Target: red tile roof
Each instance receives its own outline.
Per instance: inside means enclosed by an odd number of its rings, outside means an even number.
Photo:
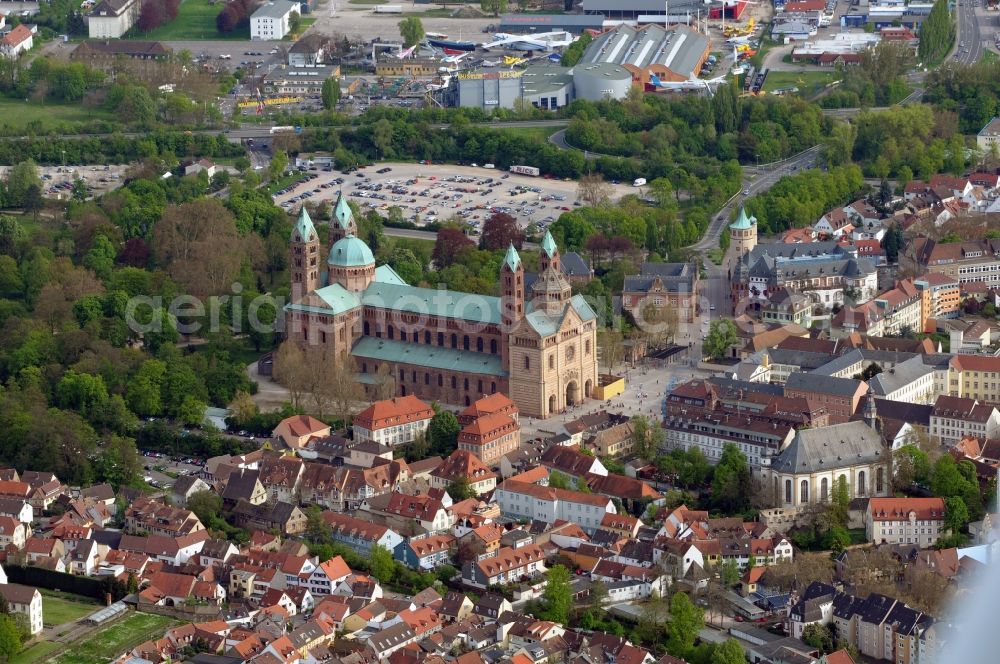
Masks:
[[[21,44],[32,36],[31,30],[23,24],[19,24],[6,34],[0,42],[1,43],[7,46],[14,47]]]
[[[374,403],[353,418],[354,425],[371,431],[401,424],[431,419],[434,414],[433,408],[413,395],[406,396],[380,401]]]
[[[919,520],[944,520],[945,504],[943,498],[870,498],[869,503],[869,511],[874,521],[891,521],[908,520],[911,512],[915,513],[915,518]]]

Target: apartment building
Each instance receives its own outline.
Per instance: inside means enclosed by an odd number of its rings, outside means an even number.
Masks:
[[[983,283],[990,287],[1000,286],[1000,239],[988,239],[970,242],[942,243],[922,236],[914,240],[912,244],[913,250],[900,258],[901,263],[907,263],[919,273],[929,272],[943,274],[963,284],[970,283]]]
[[[120,38],[133,27],[138,19],[141,8],[141,0],[101,0],[91,11],[87,16],[88,34],[91,39],[116,39]]]
[[[958,317],[960,313],[961,289],[958,280],[945,274],[936,272],[930,272],[914,280],[914,284],[928,292],[930,297],[930,306],[924,319],[946,319]]]
[[[948,393],[953,396],[963,397],[989,403],[1000,403],[1000,356],[957,355],[951,359],[949,366],[949,374]]]
[[[301,11],[299,3],[280,0],[265,2],[252,14],[250,20],[251,40],[281,40],[288,34],[291,15]]]
[[[846,422],[855,414],[861,399],[867,392],[867,385],[862,381],[846,378],[800,373],[791,373],[785,383],[785,397],[804,398],[826,409],[831,424]]]
[[[974,399],[944,395],[940,395],[935,402],[930,418],[929,433],[944,445],[951,446],[966,437],[973,437],[982,440],[1000,435],[1000,411],[993,405],[982,403]]]
[[[498,485],[494,497],[504,516],[529,519],[552,523],[559,519],[576,523],[589,534],[598,529],[606,513],[618,513],[612,500],[605,496],[583,493],[578,491],[541,486],[515,480],[507,480]]]
[[[484,589],[494,585],[502,585],[518,581],[523,577],[531,577],[545,573],[545,552],[539,545],[531,544],[517,548],[505,547],[499,550],[496,555],[477,561],[468,561],[463,568],[463,579],[469,585]]]
[[[944,532],[945,505],[943,498],[870,498],[865,517],[867,540],[877,544],[916,544],[923,548],[932,546]]]
[[[457,444],[459,450],[466,451],[475,455],[485,464],[489,466],[496,466],[505,455],[518,449],[520,442],[520,426],[516,419],[503,412],[495,412],[478,417],[464,426],[459,433]]]

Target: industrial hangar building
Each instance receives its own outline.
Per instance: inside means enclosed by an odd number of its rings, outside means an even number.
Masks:
[[[532,65],[523,70],[494,68],[483,68],[458,74],[452,80],[446,94],[447,105],[478,108],[487,111],[498,108],[514,109],[520,99],[542,109],[553,110],[565,106],[577,98],[598,101],[607,97],[623,100],[633,83],[633,74],[624,67],[612,64],[582,62],[571,69],[555,65]]]
[[[582,0],[583,15],[602,15],[605,19],[644,22],[657,21],[662,24],[667,10],[668,3],[663,0]],[[698,16],[708,17],[714,13],[721,19],[722,2],[709,4],[701,0],[669,0],[669,13],[672,22],[695,22]],[[738,1],[726,6],[726,19],[739,18],[747,4]]]
[[[632,80],[645,86],[650,82],[650,75],[654,74],[663,82],[681,82],[697,76],[710,53],[710,42],[707,36],[685,26],[676,25],[666,29],[658,25],[648,24],[638,28],[622,25],[595,38],[584,52],[580,62],[620,65],[632,73]]]

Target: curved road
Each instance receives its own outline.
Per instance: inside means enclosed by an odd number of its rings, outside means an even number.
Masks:
[[[976,8],[973,0],[958,0],[956,11],[957,17],[957,49],[956,58],[959,62],[970,64],[978,61],[983,55],[983,48],[979,25],[980,19],[976,13]]]

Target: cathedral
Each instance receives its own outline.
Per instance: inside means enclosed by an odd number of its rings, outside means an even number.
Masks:
[[[560,253],[548,231],[541,245],[540,271],[528,290],[521,258],[513,246],[508,248],[500,273],[500,297],[410,286],[388,264],[376,267],[373,252],[358,236],[356,221],[343,194],[333,209],[324,266],[319,235],[303,207],[290,238],[291,302],[285,306],[285,334],[300,345],[321,345],[331,362],[355,361],[361,383],[371,384],[380,367],[387,365],[398,396],[412,395],[464,407],[483,396],[499,392],[509,395],[524,416],[546,418],[591,397],[598,381],[596,336],[597,315],[582,296],[574,296],[560,266]]]

